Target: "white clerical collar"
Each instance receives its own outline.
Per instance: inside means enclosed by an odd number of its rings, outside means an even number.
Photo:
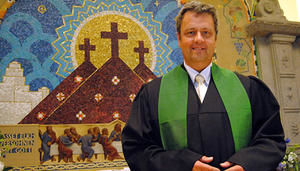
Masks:
[[[204,83],[207,88],[209,83],[210,82],[211,76],[211,69],[212,63],[210,63],[206,68],[201,71],[200,74],[204,77],[205,81]],[[195,70],[186,64],[184,60],[184,66],[188,73],[192,81],[194,82],[196,75],[199,74],[199,72]]]

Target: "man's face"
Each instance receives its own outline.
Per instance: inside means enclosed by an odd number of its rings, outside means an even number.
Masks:
[[[178,44],[182,51],[186,64],[198,71],[203,70],[212,60],[214,53],[216,45],[216,31],[215,31],[213,18],[210,14],[206,13],[199,14],[189,11],[184,14],[180,30],[181,31],[180,36],[177,32]]]

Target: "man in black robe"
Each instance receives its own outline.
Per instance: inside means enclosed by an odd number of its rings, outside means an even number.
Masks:
[[[245,147],[236,150],[232,127],[226,106],[217,88],[217,80],[212,77],[212,59],[216,45],[217,33],[217,20],[214,7],[198,2],[191,2],[184,5],[176,19],[178,42],[184,57],[184,62],[181,66],[188,75],[187,110],[186,115],[187,147],[179,149],[173,149],[169,150],[164,147],[162,138],[161,127],[159,120],[159,103],[162,78],[156,79],[145,85],[143,85],[134,101],[130,117],[122,133],[122,138],[123,152],[126,160],[129,166],[132,171],[190,171],[215,170],[240,171],[244,170],[251,171],[265,171],[274,170],[284,155],[285,149],[284,135],[280,119],[279,105],[275,98],[267,86],[260,80],[252,76],[246,77],[234,72],[245,90],[250,103],[251,112],[252,116],[249,122],[251,123],[250,138]],[[199,96],[196,89],[199,85],[194,81],[197,74],[200,73],[204,78],[204,85]],[[234,89],[230,91],[233,95],[240,92]],[[168,108],[179,108],[176,105]],[[178,100],[178,105],[182,102]]]

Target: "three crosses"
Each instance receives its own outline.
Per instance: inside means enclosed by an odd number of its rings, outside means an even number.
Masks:
[[[128,34],[126,33],[118,32],[118,27],[117,23],[112,22],[111,25],[111,32],[101,32],[101,38],[107,38],[111,39],[111,50],[112,58],[119,58],[119,45],[118,43],[119,39],[128,39]],[[90,40],[89,38],[85,38],[84,40],[84,44],[79,45],[79,50],[81,50],[85,51],[85,61],[90,61],[90,51],[94,51],[96,50],[96,46],[90,44]],[[144,46],[144,42],[142,41],[138,41],[139,43],[139,47],[135,48],[134,47],[134,52],[140,53],[139,54],[139,64],[144,63],[144,55],[145,53],[149,53],[149,48],[145,48]]]

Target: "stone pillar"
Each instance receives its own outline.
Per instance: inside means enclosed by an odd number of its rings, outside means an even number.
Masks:
[[[300,110],[299,95],[297,90],[296,71],[294,65],[294,59],[292,55],[292,44],[295,40],[296,36],[287,35],[281,34],[273,34],[269,36],[270,47],[273,65],[274,70],[274,74],[275,92],[277,98],[280,103],[281,107],[281,117],[283,120],[286,132],[286,136],[292,138],[292,140],[299,142],[300,140],[300,136],[298,136],[298,132],[295,132],[294,127],[297,127],[300,120]]]
[[[277,1],[275,0],[260,0],[256,8],[257,18],[247,26],[247,30],[250,36],[254,36],[255,38],[257,50],[257,60],[259,71],[259,76],[270,88],[276,97],[281,107],[281,117],[285,132],[286,137],[290,138],[292,143],[300,143],[300,100],[299,91],[300,87],[299,82],[300,77],[297,73],[297,68],[300,64],[300,60],[296,60],[294,56],[296,51],[300,50],[300,46],[295,45],[296,36],[300,36],[300,23],[287,21],[283,15]]]

